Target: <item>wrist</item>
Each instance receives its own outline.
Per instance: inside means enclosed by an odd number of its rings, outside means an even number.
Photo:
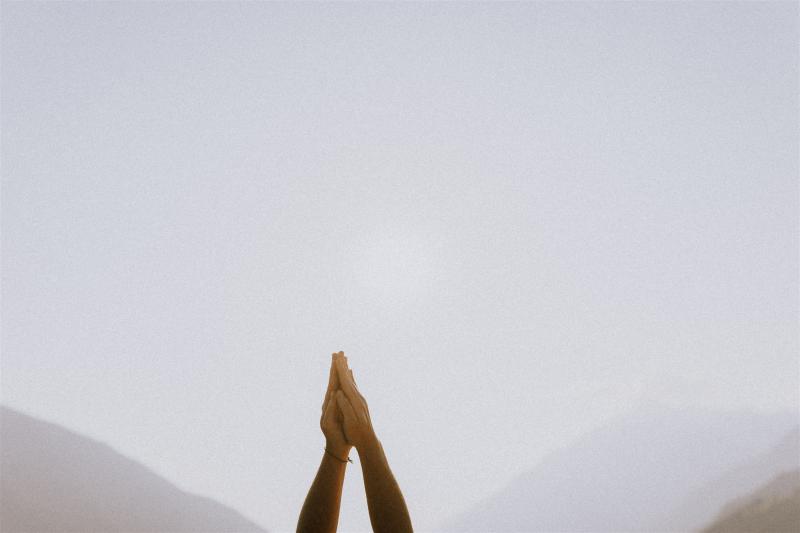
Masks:
[[[381,449],[381,443],[377,437],[374,433],[369,437],[355,446],[360,456],[364,454],[368,454]]]
[[[352,448],[352,446],[347,443],[333,442],[326,440],[325,448],[329,453],[342,460],[346,460]]]
[[[333,464],[338,467],[346,467],[347,463],[353,463],[352,459],[350,459],[349,455],[345,455],[344,457],[340,457],[329,450],[325,447],[323,457],[323,463]]]

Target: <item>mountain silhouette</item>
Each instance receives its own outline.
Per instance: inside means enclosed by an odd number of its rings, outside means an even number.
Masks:
[[[683,502],[672,514],[671,519],[664,523],[654,524],[655,529],[672,531],[695,531],[709,524],[717,515],[725,504],[739,497],[746,496],[782,473],[800,468],[800,427],[795,427],[767,452],[749,460],[687,495]]]
[[[748,496],[734,501],[725,506],[718,519],[703,531],[703,533],[797,533],[800,529],[800,469],[781,474]]]
[[[651,406],[618,418],[580,438],[570,446],[546,456],[536,467],[515,479],[504,489],[480,502],[442,526],[443,531],[555,531],[586,532],[667,531],[672,511],[680,506],[686,495],[769,449],[796,424],[796,414],[788,412],[771,415]]]
[[[108,446],[53,424],[42,421],[5,407],[0,407],[0,530],[5,533],[32,532],[132,533],[137,532],[259,532],[264,530],[237,512],[211,499],[184,492],[140,463],[127,458]]]

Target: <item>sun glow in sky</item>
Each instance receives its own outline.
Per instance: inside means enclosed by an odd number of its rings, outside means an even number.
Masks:
[[[389,306],[423,298],[429,292],[431,287],[442,274],[443,267],[440,263],[439,252],[428,237],[415,231],[396,228],[370,228],[357,238],[352,257],[352,263],[355,277],[359,286],[370,295],[379,299]]]

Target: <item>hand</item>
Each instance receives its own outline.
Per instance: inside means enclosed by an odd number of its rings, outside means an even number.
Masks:
[[[338,374],[336,370],[337,359],[344,359],[344,353],[342,352],[332,354],[332,361],[330,370],[328,386],[322,408],[322,413],[320,424],[321,429],[326,439],[326,448],[330,453],[343,460],[347,458],[352,447],[348,442],[345,436],[342,425],[343,417],[342,413],[337,404],[336,397],[336,393],[339,388],[339,383]]]
[[[377,439],[372,426],[367,403],[356,387],[352,372],[348,367],[346,358],[340,351],[341,357],[335,358],[334,362],[338,381],[339,389],[336,393],[336,401],[343,416],[342,428],[347,442],[360,450],[376,443]]]

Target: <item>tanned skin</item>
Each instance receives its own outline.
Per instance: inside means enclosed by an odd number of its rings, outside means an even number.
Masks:
[[[352,447],[356,448],[360,459],[370,519],[374,531],[380,533],[408,533],[413,531],[407,507],[399,486],[392,473],[381,444],[374,431],[366,401],[357,388],[353,376],[343,352],[333,354],[331,372],[320,424],[326,439],[328,453],[323,454],[322,462],[304,503],[297,528],[297,532],[336,532],[344,475],[347,462],[343,462]]]
[[[342,415],[336,400],[336,393],[339,389],[339,381],[336,366],[336,359],[344,356],[333,353],[328,385],[322,408],[320,426],[326,440],[326,445],[317,474],[310,488],[299,517],[297,528],[297,533],[328,532],[335,532],[337,528],[342,490],[348,455],[352,447],[347,441],[342,430]]]

